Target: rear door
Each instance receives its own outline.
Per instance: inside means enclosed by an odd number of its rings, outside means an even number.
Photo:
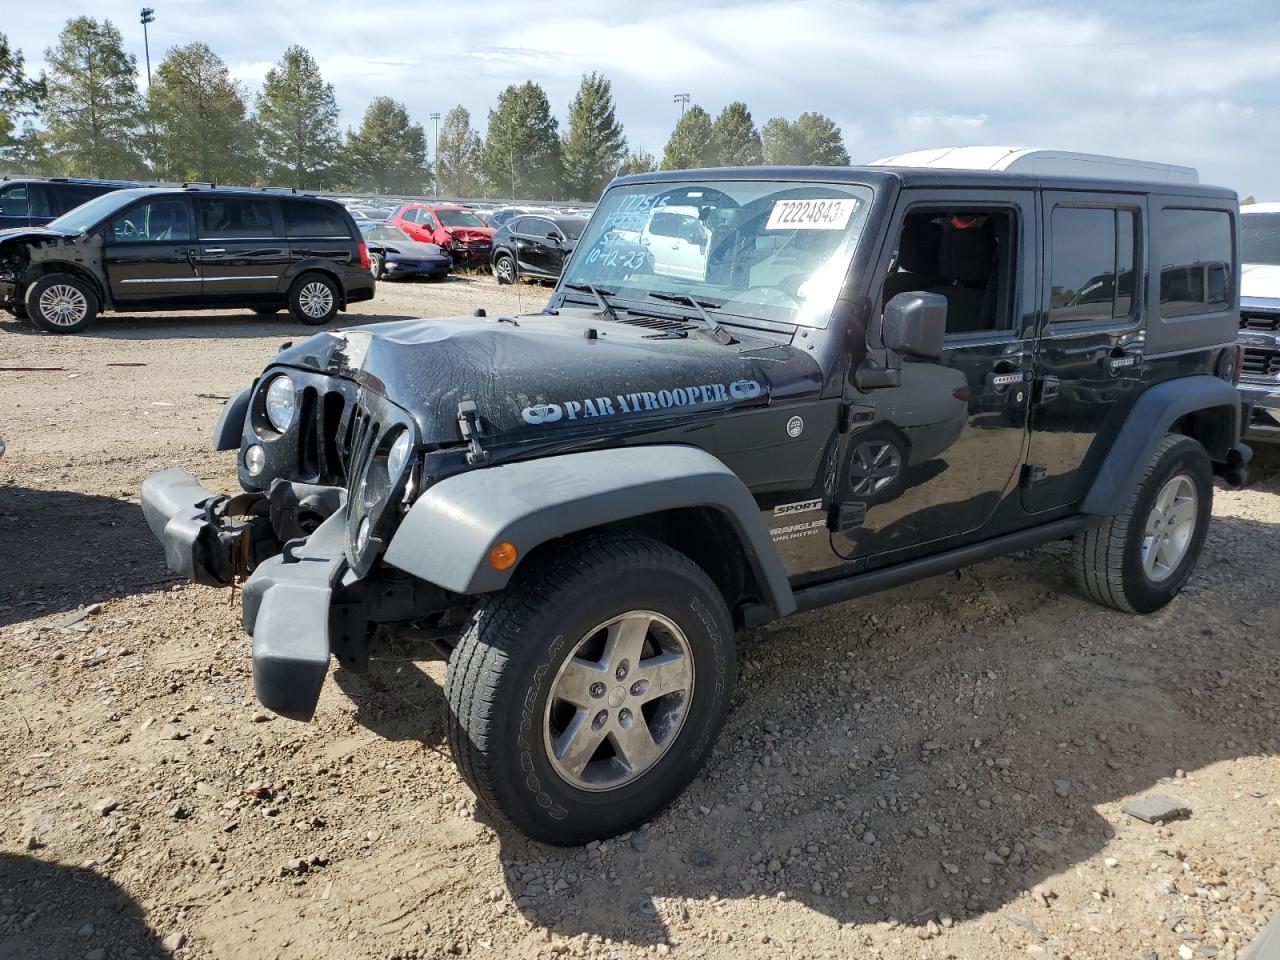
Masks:
[[[271,299],[283,294],[282,279],[289,265],[290,254],[274,199],[268,195],[226,195],[211,193],[196,193],[194,202],[199,233],[199,260],[203,277],[203,293],[208,302],[247,303]]]
[[[1111,445],[1138,393],[1143,355],[1145,248],[1146,198],[1140,195],[1044,191],[1041,212],[1046,228],[1046,279],[1041,307],[1040,336],[1037,343],[1027,471],[1021,499],[1027,512],[1037,513],[1075,504],[1083,497],[1102,457]]]
[[[112,297],[119,305],[180,305],[198,300],[201,292],[201,280],[195,253],[189,199],[184,195],[156,196],[135,204],[114,217],[105,227],[104,263]]]
[[[542,274],[555,274],[556,270],[553,261],[553,252],[559,243],[548,238],[553,233],[558,239],[559,233],[552,220],[540,217],[526,217],[516,221],[522,228],[517,238],[521,245],[522,261],[530,270]]]

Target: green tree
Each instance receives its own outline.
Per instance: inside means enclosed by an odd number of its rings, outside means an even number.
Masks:
[[[700,168],[715,165],[715,147],[712,135],[712,122],[708,113],[701,106],[693,105],[686,110],[677,123],[665,148],[661,166],[665,170]]]
[[[359,131],[347,135],[347,171],[350,185],[358,189],[409,194],[420,192],[430,175],[425,132],[422,126],[412,122],[404,105],[385,96],[374,99],[366,111]]]
[[[794,125],[794,130],[805,157],[804,164],[809,165],[849,165],[850,159],[839,129],[830,118],[820,113],[806,112],[799,117]]]
[[[197,42],[171,49],[157,68],[148,95],[149,116],[154,136],[154,167],[160,177],[177,181],[197,180],[223,183],[246,184],[254,182],[259,174],[255,144],[255,129],[249,117],[245,91],[231,78],[226,63],[205,44]]]
[[[44,114],[49,146],[59,168],[68,174],[101,177],[134,176],[145,168],[140,151],[144,112],[135,77],[135,58],[124,51],[121,33],[109,20],[100,21],[84,16],[69,20],[59,36],[58,44],[44,53],[49,70]]]
[[[436,150],[436,172],[440,190],[447,195],[455,197],[475,197],[481,194],[485,187],[483,178],[484,146],[479,134],[472,128],[470,114],[463,106],[457,105],[445,114],[438,138]]]
[[[821,113],[805,112],[793,124],[783,118],[772,118],[762,128],[762,142],[763,162],[772,165],[847,165],[850,161],[839,129],[831,119]]]
[[[727,105],[716,119],[712,127],[712,138],[716,164],[724,166],[740,166],[759,165],[762,161],[762,148],[761,137],[755,126],[750,112],[745,103],[739,101]]]
[[[499,96],[496,110],[490,110],[484,149],[484,173],[499,194],[510,189],[514,200],[517,196],[529,199],[552,199],[560,182],[561,152],[557,121],[551,114],[549,101],[543,88],[532,81],[519,85],[509,85]]]
[[[6,146],[0,149],[0,163],[13,171],[29,175],[50,175],[58,171],[49,151],[47,133],[36,128],[31,121],[26,121],[18,133],[10,137]]]
[[[617,172],[618,177],[633,174],[654,172],[658,169],[656,159],[641,147],[631,150],[621,164]]]
[[[278,63],[269,70],[256,101],[259,141],[268,181],[284,185],[311,189],[335,186],[341,175],[337,167],[340,140],[337,106],[333,86],[325,82],[313,57],[304,47],[294,45],[288,48]]]
[[[570,106],[568,131],[562,143],[564,189],[569,199],[593,200],[599,197],[604,187],[614,175],[627,150],[622,128],[616,119],[610,81],[596,72],[583,76],[580,87]]]
[[[0,159],[17,162],[15,152],[24,152],[20,144],[30,127],[29,123],[25,124],[22,132],[17,132],[18,122],[37,114],[47,93],[44,78],[31,79],[27,76],[22,52],[12,47],[7,37],[0,32]]]

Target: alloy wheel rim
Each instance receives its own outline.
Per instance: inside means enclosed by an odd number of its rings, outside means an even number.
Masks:
[[[886,488],[899,474],[902,463],[900,454],[893,444],[882,441],[867,441],[856,446],[851,459],[850,470],[850,481],[853,492],[860,495],[869,495],[877,493]]]
[[[332,292],[326,284],[319,282],[311,282],[303,287],[299,295],[299,305],[304,314],[312,318],[320,318],[325,316],[332,310],[334,301]]]
[[[75,287],[67,284],[54,284],[41,293],[39,300],[40,313],[48,322],[57,326],[72,326],[83,320],[88,310],[88,303],[85,294]]]
[[[1178,474],[1167,482],[1156,497],[1147,521],[1142,542],[1142,564],[1145,575],[1153,582],[1162,582],[1174,574],[1187,554],[1196,528],[1198,513],[1198,497],[1194,482],[1188,474]]]
[[[499,273],[502,279],[507,280],[511,280],[513,275],[512,261],[508,258],[504,257],[499,259]]]
[[[677,739],[688,712],[695,679],[694,663],[687,637],[670,619],[651,611],[631,611],[596,626],[578,641],[552,681],[543,723],[545,753],[557,774],[574,788],[596,792],[616,789],[636,780],[655,766]]]

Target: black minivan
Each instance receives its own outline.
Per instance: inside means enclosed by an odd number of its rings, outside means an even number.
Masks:
[[[42,227],[0,231],[0,305],[48,332],[69,333],[86,329],[103,309],[126,312],[170,310],[248,308],[265,315],[287,308],[298,321],[310,325],[323,325],[351,303],[372,299],[375,285],[366,245],[347,210],[334,201],[293,191],[188,187],[123,189],[97,197]]]
[[[56,178],[6,178],[0,180],[0,230],[19,227],[44,225],[88,201],[108,192],[142,185],[136,182],[88,179]]]

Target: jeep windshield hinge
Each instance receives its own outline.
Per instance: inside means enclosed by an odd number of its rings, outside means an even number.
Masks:
[[[465,400],[458,403],[458,421],[462,438],[468,445],[467,462],[471,464],[484,463],[488,458],[488,454],[482,447],[479,440],[481,429],[476,403],[471,400]]]

